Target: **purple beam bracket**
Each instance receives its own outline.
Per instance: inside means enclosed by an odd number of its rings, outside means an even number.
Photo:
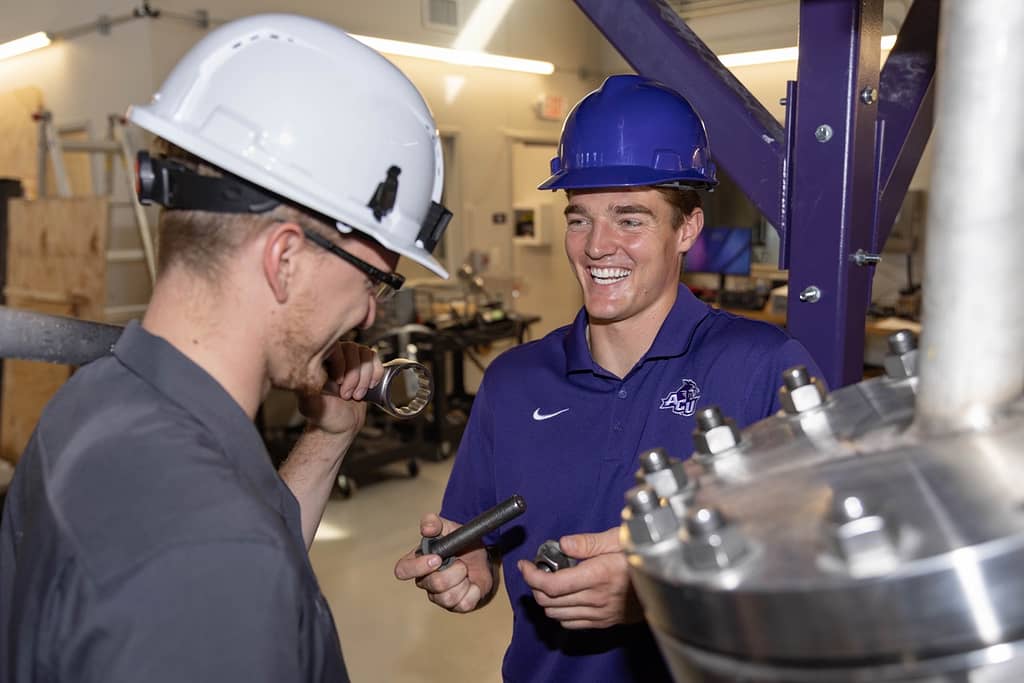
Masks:
[[[866,313],[873,267],[854,264],[853,258],[858,250],[870,250],[875,212],[875,185],[874,142],[877,111],[873,97],[863,96],[867,88],[878,89],[882,0],[801,0],[796,126],[792,133],[793,155],[790,161],[789,283],[788,328],[810,351],[833,389],[857,381],[862,377]]]
[[[871,252],[880,253],[886,242],[931,132],[933,121],[934,82],[940,0],[916,0],[905,18],[894,47],[881,71],[879,88],[878,171],[878,199]]]
[[[707,127],[713,156],[727,171],[753,203],[774,226],[784,225],[781,215],[781,171],[784,154],[784,133],[782,127],[763,106],[731,73],[664,0],[573,0],[638,73],[665,83],[684,95],[701,115]]]

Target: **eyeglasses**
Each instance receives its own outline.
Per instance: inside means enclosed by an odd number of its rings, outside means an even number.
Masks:
[[[311,241],[359,269],[368,277],[375,288],[374,295],[377,301],[386,301],[392,298],[404,283],[405,279],[402,275],[383,271],[342,249],[326,238],[306,228],[302,228],[305,236]]]

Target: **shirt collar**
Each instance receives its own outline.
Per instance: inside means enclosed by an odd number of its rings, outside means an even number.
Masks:
[[[679,285],[676,299],[650,348],[638,362],[637,366],[650,359],[674,357],[682,355],[688,351],[695,331],[700,323],[710,312],[710,306],[696,298],[685,285]],[[588,319],[585,308],[582,308],[574,320],[563,342],[566,356],[566,373],[590,372],[600,375],[609,375],[593,360],[587,340],[587,332]]]
[[[222,451],[244,478],[250,481],[262,499],[292,522],[290,509],[282,490],[284,486],[273,467],[263,442],[253,422],[241,407],[213,377],[164,339],[150,333],[134,321],[127,326],[112,350],[114,356],[125,366],[199,421],[217,441]]]

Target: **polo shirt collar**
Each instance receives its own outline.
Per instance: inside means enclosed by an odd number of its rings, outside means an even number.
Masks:
[[[696,298],[685,285],[679,285],[676,299],[668,315],[662,324],[651,347],[638,362],[637,366],[650,359],[676,357],[682,355],[688,351],[695,331],[700,323],[710,312],[710,306]],[[586,334],[588,319],[585,308],[581,308],[563,341],[563,345],[566,356],[566,374],[589,372],[599,375],[611,375],[595,362],[591,356]]]
[[[266,503],[292,521],[282,490],[283,484],[270,461],[264,444],[253,422],[241,407],[213,377],[164,339],[150,333],[134,321],[127,326],[112,350],[113,355],[126,367],[199,421],[216,438],[221,450]]]

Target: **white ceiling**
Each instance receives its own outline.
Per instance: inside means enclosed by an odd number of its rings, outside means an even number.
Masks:
[[[707,45],[718,54],[791,46],[797,44],[800,0],[667,0],[668,4],[678,13]],[[883,34],[896,34],[913,0],[885,0],[884,5]]]

